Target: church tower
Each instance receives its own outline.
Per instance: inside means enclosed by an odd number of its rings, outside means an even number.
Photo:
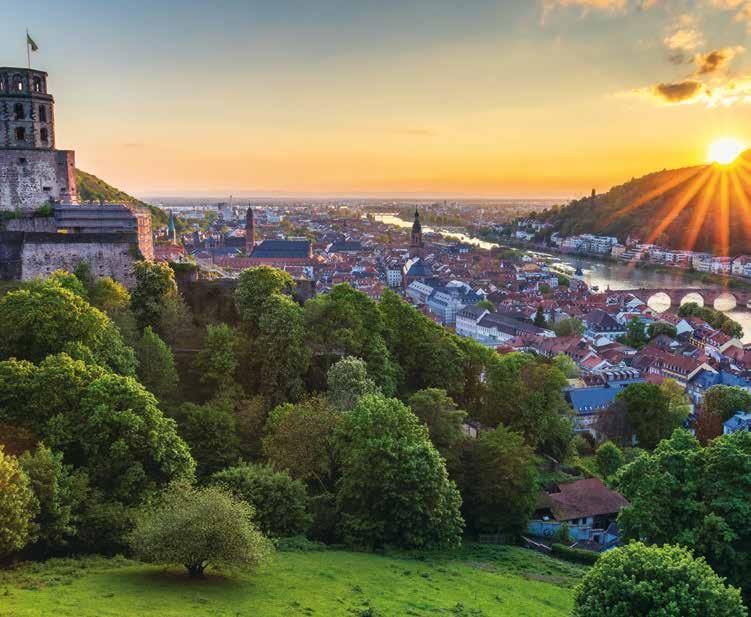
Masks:
[[[177,238],[177,234],[174,216],[172,209],[171,211],[170,209],[167,230],[167,239],[170,243],[174,244],[178,244]]]
[[[245,230],[246,234],[245,245],[245,250],[247,257],[252,254],[255,247],[255,222],[252,207],[248,207],[246,214],[246,221]]]
[[[51,200],[66,203],[77,203],[74,157],[73,151],[55,151],[54,100],[47,90],[47,72],[26,68],[0,67],[0,177],[4,179],[4,185],[0,191],[0,210],[32,210]]]
[[[416,208],[414,216],[414,221],[411,232],[410,251],[410,255],[414,257],[421,257],[423,245],[421,224],[419,218],[419,213]]]

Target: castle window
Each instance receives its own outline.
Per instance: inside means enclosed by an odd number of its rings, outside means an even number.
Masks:
[[[5,90],[5,82],[3,77],[0,77],[0,92],[4,92]]]
[[[22,78],[20,74],[15,74],[13,77],[13,85],[12,89],[15,91],[23,91],[23,82]]]
[[[15,130],[15,136],[17,141],[25,141],[26,137],[26,129],[23,127],[17,127]]]
[[[19,103],[18,103],[14,105],[14,114],[15,120],[24,120],[25,118],[25,112],[23,104]]]
[[[40,104],[39,109],[39,121],[44,122],[48,121],[47,120],[47,114],[46,107]]]
[[[23,157],[21,158],[19,158],[19,164],[23,164],[22,165],[27,163],[27,159]]]
[[[33,82],[33,91],[38,93],[42,91],[41,83],[41,79],[38,77],[34,77]]]
[[[49,139],[48,138],[48,131],[45,127],[40,130],[40,138],[42,143],[47,144]]]

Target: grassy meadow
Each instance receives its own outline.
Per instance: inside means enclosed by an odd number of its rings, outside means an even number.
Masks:
[[[110,559],[95,557],[51,560],[45,563],[28,563],[0,573],[0,617],[105,617],[109,616],[158,617],[287,617],[317,615],[323,617],[390,617],[447,615],[457,617],[557,617],[571,614],[573,589],[584,569],[518,548],[471,546],[454,553],[442,555],[372,554],[334,550],[278,551],[271,562],[254,573],[210,571],[204,580],[189,580],[183,569],[145,565],[119,557]]]

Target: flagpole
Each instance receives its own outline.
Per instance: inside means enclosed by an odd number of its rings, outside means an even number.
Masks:
[[[26,31],[26,37],[27,57],[28,69],[30,72],[31,68],[30,57],[30,52],[29,37],[28,28]]]

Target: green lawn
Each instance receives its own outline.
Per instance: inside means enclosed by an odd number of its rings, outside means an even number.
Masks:
[[[213,573],[203,580],[190,580],[180,570],[148,566],[120,558],[110,559],[97,558],[52,560],[44,564],[27,564],[11,571],[0,572],[0,617],[64,616],[77,617],[135,616],[184,617],[287,617],[302,616],[391,617],[418,616],[489,617],[493,616],[538,617],[569,615],[572,607],[572,586],[578,581],[584,569],[517,548],[503,547],[469,547],[448,556],[412,557],[408,555],[378,555],[332,550],[304,552],[278,552],[271,563],[255,573]]]

